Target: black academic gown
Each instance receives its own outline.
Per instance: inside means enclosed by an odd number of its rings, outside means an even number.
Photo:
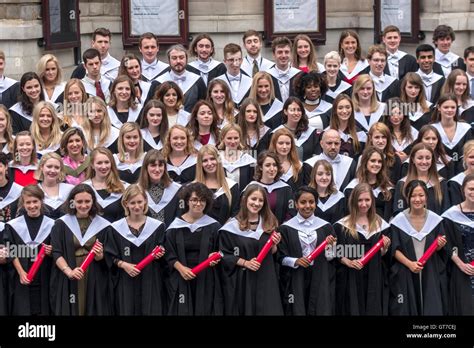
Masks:
[[[399,59],[398,60],[398,76],[393,76],[395,77],[402,81],[405,75],[409,72],[416,72],[419,68],[415,57],[409,54],[405,54],[404,56]],[[390,73],[389,62],[388,61],[383,72],[390,75]]]
[[[455,174],[455,170],[454,169],[455,165],[452,160],[448,156],[448,163],[446,166],[439,158],[437,163],[437,165],[436,163],[438,175],[446,179],[451,178],[456,175]],[[401,166],[401,178],[405,177],[408,173],[409,161],[410,163],[409,158],[403,162]],[[391,180],[393,181],[391,182],[397,182],[395,181]]]
[[[440,182],[442,195],[442,201],[438,202],[435,197],[434,187],[430,183],[426,186],[428,186],[427,208],[428,209],[440,215],[445,211],[450,208],[449,194],[446,180],[440,178]],[[393,215],[396,215],[400,212],[408,208],[406,201],[402,194],[405,181],[406,177],[399,180],[396,185],[393,200]]]
[[[474,222],[462,212],[459,205],[455,205],[443,214],[444,221],[446,232],[447,244],[446,249],[448,261],[447,265],[449,304],[448,315],[474,315],[474,294],[472,288],[472,277],[461,271],[452,260],[453,250],[457,250],[457,254],[463,263],[469,263],[474,261],[472,257],[468,259],[464,245],[469,237],[472,242],[474,234]]]
[[[301,71],[298,69],[291,67],[289,69],[287,76],[283,77],[280,77],[276,67],[276,64],[267,71],[272,77],[275,92],[275,96],[279,101],[285,102],[282,97],[281,89],[280,85],[288,83],[289,89],[289,96],[295,96],[296,94],[294,89],[295,87],[295,82]]]
[[[283,315],[283,310],[280,295],[278,277],[276,266],[276,255],[272,255],[270,251],[262,262],[259,270],[255,272],[238,266],[237,262],[239,258],[250,260],[257,256],[271,235],[264,232],[260,224],[255,231],[240,231],[238,220],[232,219],[219,231],[219,248],[224,254],[221,267],[223,289],[225,305],[225,315],[241,316],[266,315]]]
[[[256,159],[247,153],[243,153],[241,157],[237,161],[233,162],[229,162],[225,159],[223,154],[221,152],[221,159],[223,167],[227,176],[231,176],[233,174],[238,172],[238,179],[239,191],[241,191],[253,180],[255,169]]]
[[[45,195],[44,202],[46,208],[45,211],[45,215],[55,220],[59,218],[65,214],[64,210],[62,206],[67,199],[71,190],[74,188],[74,185],[63,183],[59,183],[59,195],[56,197],[49,197],[43,189],[42,184],[37,184],[43,191]]]
[[[341,191],[337,191],[330,196],[325,198],[318,197],[317,205],[316,206],[315,215],[323,220],[327,221],[331,224],[335,223],[347,215],[347,203],[344,195]]]
[[[359,158],[361,155],[366,145],[367,139],[367,135],[365,131],[357,130],[356,134],[359,142],[359,150],[356,150],[352,136],[348,133],[339,130],[339,134],[341,138],[340,154],[347,156],[354,159],[358,163]],[[319,143],[317,147],[320,147]]]
[[[227,70],[225,64],[217,61],[211,58],[211,62],[205,66],[201,66],[199,60],[194,61],[189,63],[186,67],[187,70],[201,76],[204,82],[206,82],[203,77],[203,74],[207,74],[207,81],[206,86],[215,78],[225,74]]]
[[[392,235],[391,251],[393,258],[390,270],[390,304],[389,311],[390,315],[446,315],[448,298],[446,276],[446,247],[434,253],[432,257],[427,261],[421,273],[421,281],[419,274],[412,273],[409,269],[394,258],[396,249],[402,252],[404,256],[413,261],[417,260],[414,247],[412,236],[417,236],[417,240],[425,238],[425,251],[429,248],[437,236],[445,233],[442,218],[433,212],[428,210],[428,218],[421,231],[417,232],[410,224],[404,213],[400,213],[391,221]]]
[[[13,135],[25,130],[29,131],[33,119],[32,114],[28,114],[22,107],[22,103],[18,102],[11,106],[9,110],[13,132]]]
[[[5,223],[13,219],[17,216],[18,201],[20,197],[23,187],[16,183],[10,180],[5,187],[0,188],[1,197],[4,197],[0,202],[0,223]]]
[[[20,92],[20,86],[19,82],[7,77],[4,77],[3,83],[3,87],[0,88],[0,104],[2,104],[8,109],[14,105],[17,102],[18,96]]]
[[[265,126],[260,129],[259,139],[257,143],[257,139],[251,139],[250,142],[251,143],[247,143],[250,152],[256,159],[260,153],[268,149],[270,142],[272,133],[270,128],[269,128]]]
[[[144,151],[147,152],[153,149],[161,150],[163,148],[163,144],[161,140],[159,135],[155,138],[153,137],[147,128],[143,128],[142,127],[141,132],[143,139]]]
[[[225,194],[222,187],[214,192],[213,195],[212,209],[208,213],[209,216],[217,221],[222,225],[224,225],[230,217],[234,217],[238,213],[239,209],[240,199],[240,193],[239,186],[236,182],[232,180],[227,178],[227,183],[229,187],[230,191],[232,197],[230,202]]]
[[[133,164],[122,162],[118,159],[118,154],[114,154],[115,161],[117,166],[118,173],[121,180],[129,184],[133,184],[137,182],[139,178],[141,170],[143,163],[143,159],[145,154],[143,154],[142,158]]]
[[[174,264],[178,261],[184,266],[192,268],[207,259],[211,253],[218,251],[217,241],[220,224],[206,214],[194,223],[190,224],[178,217],[167,227],[165,246],[166,252],[165,256],[169,271],[168,296],[169,294],[168,315],[192,316],[213,315],[223,315],[224,311],[221,284],[218,270],[219,266],[209,267],[197,275],[195,279],[188,281],[184,280],[178,271],[174,268]]]
[[[431,118],[432,114],[434,111],[435,104],[429,103],[429,110],[426,112],[419,111],[415,112],[409,112],[408,114],[410,121],[412,127],[419,131],[424,125],[431,123]]]
[[[360,271],[346,266],[341,263],[337,264],[336,281],[336,314],[356,316],[361,315],[374,315],[379,316],[388,314],[388,277],[387,256],[382,256],[379,251]],[[345,223],[344,218],[333,225],[337,236],[337,244],[346,248],[346,250],[351,247],[357,251],[360,250],[365,254],[381,239],[382,235],[390,236],[390,226],[383,220],[380,228],[367,239],[364,230],[357,228],[357,238],[352,237],[344,228]],[[358,259],[363,256],[358,257],[347,257],[350,259]]]
[[[280,100],[275,98],[268,104],[260,105],[262,110],[264,124],[272,130],[277,128],[283,124],[283,104]]]
[[[107,243],[105,247],[105,257],[111,273],[114,287],[115,311],[116,315],[165,315],[166,300],[164,282],[164,261],[156,259],[143,269],[137,277],[130,277],[124,270],[117,267],[113,260],[119,260],[136,265],[152,252],[155,247],[164,245],[165,235],[165,225],[157,220],[147,217],[145,224],[138,237],[132,234],[125,218],[113,223],[112,228],[108,230]]]
[[[101,207],[101,216],[107,220],[111,222],[117,221],[123,217],[125,213],[121,201],[123,193],[110,193],[106,190],[96,190],[93,186],[90,179],[83,182],[91,187],[95,193],[96,198],[98,203]],[[124,185],[125,187],[128,185]]]
[[[164,221],[165,226],[169,226],[178,214],[179,208],[179,195],[178,193],[181,188],[181,185],[173,181],[164,191],[160,201],[155,203],[149,192],[147,192],[148,210],[147,215],[151,216],[164,210]]]
[[[453,206],[458,204],[462,202],[463,200],[462,187],[462,183],[466,175],[464,172],[462,172],[450,179],[447,184],[448,186],[448,190],[450,197],[450,204]]]
[[[460,116],[459,119],[471,125],[471,128],[474,127],[474,105],[473,105],[462,111]]]
[[[327,258],[324,251],[308,268],[290,266],[285,260],[294,266],[294,261],[288,258],[297,259],[307,255],[325,240],[328,235],[336,235],[330,223],[313,216],[313,222],[310,227],[300,223],[298,218],[305,220],[298,215],[278,228],[282,236],[282,240],[278,247],[278,258],[281,265],[280,272],[280,284],[285,315],[335,315],[335,268],[334,261]]]
[[[89,227],[85,233],[84,237],[81,236],[80,228],[76,216],[70,215],[65,215],[56,221],[51,234],[51,243],[53,247],[53,258],[55,263],[60,256],[64,258],[68,266],[72,269],[81,266],[76,264],[75,250],[73,236],[75,235],[83,246],[90,238],[96,238],[104,245],[108,245],[107,236],[110,223],[99,216],[94,217]],[[113,315],[113,296],[112,285],[106,261],[103,259],[100,261],[92,261],[87,271],[86,308],[86,315]],[[53,315],[66,316],[76,316],[79,314],[78,303],[77,280],[70,280],[56,265],[52,269],[50,287],[50,298]]]
[[[322,96],[322,99],[332,104],[336,98],[339,94],[345,94],[351,97],[352,93],[352,85],[342,79],[340,75],[338,75],[336,79],[336,85],[331,87],[332,86],[328,86],[328,89],[326,93]]]
[[[328,157],[323,153],[319,155],[314,156],[303,163],[304,182],[307,186],[311,181],[311,173],[315,164],[318,160],[323,159],[327,160],[333,166],[334,178],[335,183],[338,190],[343,191],[344,189],[355,176],[357,164],[352,158],[340,154],[333,160]]]
[[[303,181],[304,177],[303,172],[303,167],[301,162],[301,166],[299,171],[298,174],[297,181],[293,176],[294,170],[294,166],[290,166],[289,170],[281,176],[280,179],[291,187],[292,191],[295,192],[299,187],[303,186]]]
[[[167,164],[167,170],[169,175],[172,180],[180,184],[185,184],[190,182],[195,179],[196,168],[197,158],[195,155],[189,155],[182,164],[178,166],[174,166],[168,159]]]
[[[49,290],[49,285],[52,262],[52,257],[46,255],[34,279],[30,285],[21,285],[18,273],[12,263],[9,268],[9,295],[10,315],[50,315]],[[4,239],[5,243],[19,247],[27,248],[28,252],[28,256],[17,258],[25,272],[29,271],[33,263],[32,259],[36,260],[36,256],[40,251],[42,243],[49,245],[51,244],[50,234],[55,221],[43,215],[38,232],[33,239],[24,216],[21,216],[11,221],[5,225]]]
[[[9,314],[9,305],[8,301],[9,297],[8,292],[8,265],[4,264],[0,264],[0,316],[5,316]],[[0,243],[4,244],[4,234],[5,224],[2,222],[0,222]]]

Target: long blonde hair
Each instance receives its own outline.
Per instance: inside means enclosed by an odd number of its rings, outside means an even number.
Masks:
[[[125,189],[120,179],[114,158],[110,150],[102,147],[98,147],[93,150],[90,155],[90,165],[87,169],[86,175],[86,179],[91,179],[95,177],[96,173],[93,167],[95,159],[98,154],[102,154],[106,156],[109,160],[111,164],[111,169],[106,179],[106,188],[108,192],[115,193],[123,193]]]
[[[195,148],[194,147],[194,139],[189,129],[183,126],[176,124],[170,128],[168,133],[167,134],[162,151],[162,153],[165,159],[168,160],[169,156],[172,152],[173,151],[170,143],[172,132],[176,129],[181,131],[185,133],[186,135],[187,140],[187,144],[185,149],[185,153],[186,155],[195,154],[196,152]]]
[[[56,111],[51,103],[45,101],[41,101],[36,104],[33,110],[32,121],[30,128],[31,134],[37,145],[40,149],[46,149],[52,145],[59,144],[62,136],[60,126],[60,121],[57,115]],[[50,127],[50,133],[48,137],[44,139],[41,133],[39,123],[39,118],[40,114],[43,109],[47,109],[52,117],[52,123]]]
[[[139,144],[136,153],[135,157],[137,160],[141,159],[144,153],[143,146],[143,138],[138,124],[134,122],[125,122],[120,129],[118,141],[118,157],[121,163],[126,161],[127,151],[124,143],[124,139],[125,134],[133,131],[137,131],[139,136]]]
[[[59,155],[55,152],[49,152],[42,156],[37,169],[35,172],[34,176],[36,180],[43,181],[44,179],[43,166],[45,165],[48,160],[52,159],[57,160],[60,164],[60,170],[57,181],[59,183],[64,181],[66,175],[64,169],[64,164],[62,159],[60,155]]]
[[[6,126],[3,135],[6,141],[7,147],[9,152],[13,154],[13,146],[14,140],[12,127],[12,123],[11,116],[7,108],[2,104],[0,104],[0,113],[4,114],[6,118]]]
[[[90,97],[86,103],[86,110],[91,114],[94,106],[101,109],[104,115],[102,119],[100,130],[100,134],[97,145],[93,134],[93,130],[91,118],[94,115],[89,115],[83,125],[83,128],[90,151],[94,149],[94,148],[104,146],[110,135],[112,126],[108,115],[106,103],[100,98],[98,97]]]
[[[372,113],[378,110],[378,104],[379,106],[376,96],[375,86],[373,81],[369,75],[367,74],[362,74],[357,77],[353,87],[352,97],[352,101],[354,106],[354,110],[358,113],[361,109],[360,108],[358,92],[362,88],[365,83],[369,82],[372,84],[373,92],[371,97],[370,106],[370,112]]]
[[[310,52],[308,56],[308,67],[309,71],[315,71],[319,73],[319,71],[317,63],[317,56],[315,47],[312,41],[307,35],[303,34],[298,34],[293,41],[292,54],[293,59],[293,63],[292,66],[296,67],[294,68],[299,68],[300,64],[299,58],[297,52],[298,41],[301,40],[305,41],[309,44],[310,50]]]
[[[67,126],[71,127],[73,123],[72,122],[73,120],[72,115],[77,114],[82,117],[87,117],[86,111],[84,107],[88,97],[83,84],[82,81],[76,78],[72,78],[66,83],[64,91],[63,111],[62,118],[63,124],[67,125]],[[77,85],[81,92],[82,96],[80,103],[78,105],[72,104],[68,100],[68,95],[70,88]]]

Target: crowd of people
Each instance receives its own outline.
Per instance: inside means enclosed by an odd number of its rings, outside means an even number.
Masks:
[[[0,50],[0,284],[0,315],[349,315],[474,315],[474,46],[467,47],[462,58],[450,50],[456,35],[451,27],[442,24],[434,30],[433,45],[419,44],[415,57],[400,50],[401,32],[392,25],[383,30],[383,44],[363,47],[355,30],[343,30],[338,47],[318,63],[315,46],[308,36],[278,37],[271,42],[272,60],[262,57],[262,34],[252,29],[244,33],[241,44],[229,43],[223,49],[224,62],[216,61],[213,38],[207,34],[196,35],[189,48],[174,44],[165,52],[169,62],[158,61],[159,43],[154,33],[144,33],[139,40],[140,57],[129,52],[119,59],[110,56],[111,32],[103,27],[94,31],[91,47],[83,52],[83,63],[74,70],[70,79],[64,79],[60,61],[53,54],[45,54],[38,62],[36,72],[25,72],[19,82],[5,76],[9,58]],[[34,278],[29,272],[42,249],[45,257]],[[375,246],[371,260],[364,257]],[[142,260],[153,260],[142,268]]]

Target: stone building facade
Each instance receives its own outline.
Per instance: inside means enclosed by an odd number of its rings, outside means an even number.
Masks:
[[[18,80],[23,72],[34,70],[38,59],[47,51],[38,45],[38,40],[43,37],[40,0],[0,0],[0,50],[4,51],[7,57],[6,75]],[[188,4],[190,35],[207,31],[214,38],[216,45],[216,58],[221,61],[223,45],[230,42],[241,43],[242,32],[251,28],[264,31],[264,9],[263,0],[189,0]],[[456,40],[453,45],[453,51],[461,56],[465,47],[474,44],[474,0],[420,0],[420,13],[421,29],[425,34],[425,39],[419,43],[431,43],[433,29],[440,24],[446,24],[452,26],[456,32]],[[340,31],[346,28],[354,28],[360,34],[364,51],[373,43],[374,34],[373,29],[373,0],[361,0],[357,1],[347,0],[332,1],[328,0],[326,4],[326,45],[318,47],[319,61],[329,51],[336,49]],[[122,44],[121,0],[80,0],[80,12],[81,52],[90,47],[91,34],[96,27],[108,27],[113,33],[111,54],[119,59],[125,51]],[[73,49],[61,49],[52,51],[60,60],[67,77],[75,66]],[[403,50],[413,53],[417,44],[402,44]],[[264,56],[271,58],[271,51],[267,46],[264,51]],[[161,47],[160,55],[163,60],[166,47]]]

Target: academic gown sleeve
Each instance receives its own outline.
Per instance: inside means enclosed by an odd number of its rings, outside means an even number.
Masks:
[[[462,202],[463,201],[463,197],[461,187],[458,182],[457,182],[453,180],[448,180],[447,184],[449,195],[451,206],[453,206]]]

